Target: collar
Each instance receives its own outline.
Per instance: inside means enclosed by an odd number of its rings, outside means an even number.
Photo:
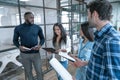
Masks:
[[[101,28],[101,30],[95,32],[95,37],[100,37],[104,35],[112,26],[108,23],[109,24],[107,24]]]
[[[33,25],[34,24],[28,24],[24,22],[23,25],[25,26],[29,26],[29,27]]]

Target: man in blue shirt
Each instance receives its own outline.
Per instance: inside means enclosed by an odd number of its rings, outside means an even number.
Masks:
[[[43,80],[42,75],[42,71],[41,58],[39,52],[39,50],[44,43],[44,37],[42,29],[38,25],[34,24],[34,16],[32,12],[26,12],[24,15],[25,23],[18,25],[20,26],[15,27],[14,31],[13,42],[15,45],[16,46],[19,48],[21,53],[20,54],[20,55],[22,59],[22,63],[25,70],[26,78],[27,76],[28,80],[33,80],[32,67],[33,64],[37,75],[37,80]],[[40,40],[40,42],[38,42],[38,41],[38,36]]]
[[[112,6],[109,1],[103,0],[95,0],[97,1],[92,1],[88,6],[88,18],[89,22],[91,25],[96,27],[97,31],[95,33],[95,39],[94,43],[93,48],[90,59],[88,63],[88,66],[86,74],[86,80],[120,80],[120,33],[117,32],[110,23],[111,16],[112,10]]]

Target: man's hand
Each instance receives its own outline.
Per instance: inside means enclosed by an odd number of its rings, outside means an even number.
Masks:
[[[33,50],[38,50],[42,47],[39,45],[37,45],[31,48]]]
[[[31,49],[24,46],[19,46],[19,49],[22,51],[26,51],[31,50]]]

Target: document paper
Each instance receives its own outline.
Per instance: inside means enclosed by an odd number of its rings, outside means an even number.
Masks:
[[[71,75],[61,64],[56,58],[52,58],[49,62],[51,65],[57,72],[62,78],[64,80],[73,80]]]
[[[60,53],[59,55],[73,62],[75,62],[75,59],[68,55],[69,54]]]

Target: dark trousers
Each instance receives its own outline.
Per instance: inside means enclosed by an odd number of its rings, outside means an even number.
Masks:
[[[34,53],[28,54],[22,53],[21,54],[20,53],[22,62],[25,72],[25,74],[28,79],[29,80],[34,80],[32,72],[32,65],[33,65],[36,72],[37,78],[37,80],[43,80],[42,69],[41,58],[39,53]]]

